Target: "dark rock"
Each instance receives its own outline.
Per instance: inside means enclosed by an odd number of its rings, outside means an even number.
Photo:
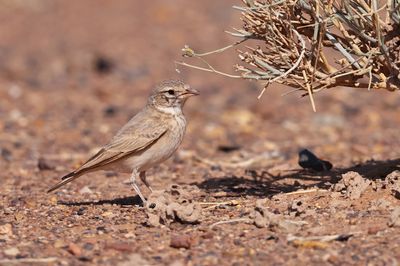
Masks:
[[[107,74],[111,73],[114,67],[114,66],[113,62],[109,59],[105,57],[101,56],[99,56],[95,58],[93,65],[94,71],[100,74]]]
[[[0,148],[0,154],[2,158],[6,161],[11,161],[12,159],[12,155],[11,151],[6,148]]]
[[[174,248],[182,248],[189,249],[192,245],[193,240],[191,237],[191,236],[183,234],[175,234],[171,236],[171,239],[170,246]]]
[[[52,170],[56,168],[52,165],[45,159],[41,157],[41,158],[38,159],[38,163],[37,165],[38,169],[42,171],[45,170]]]

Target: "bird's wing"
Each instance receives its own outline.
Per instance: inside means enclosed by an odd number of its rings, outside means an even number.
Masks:
[[[111,141],[110,143],[105,146],[96,154],[74,172],[78,172],[92,168],[95,168],[106,165],[130,154],[144,150],[153,144],[167,132],[167,126],[159,121],[159,117],[146,115],[140,113],[131,119],[116,135]]]

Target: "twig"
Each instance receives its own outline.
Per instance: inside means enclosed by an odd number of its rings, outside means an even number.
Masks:
[[[250,10],[255,11],[260,9],[267,8],[282,4],[286,0],[282,0],[275,2],[271,4],[267,4],[256,7],[246,7],[236,6],[232,6],[233,9],[235,9],[243,11],[248,11]]]
[[[198,204],[203,205],[228,205],[235,206],[239,204],[240,203],[236,200],[229,200],[231,201],[219,202],[201,202]]]
[[[247,36],[245,38],[225,47],[221,48],[208,52],[199,54],[197,53],[187,45],[186,44],[182,50],[183,54],[181,55],[184,57],[194,57],[200,60],[207,65],[208,68],[205,68],[189,64],[188,63],[175,61],[175,65],[180,65],[193,68],[196,69],[202,70],[207,72],[211,72],[232,78],[242,78],[242,76],[237,75],[233,75],[219,71],[217,70],[213,67],[204,59],[202,57],[213,54],[223,52],[248,40]],[[175,69],[179,72],[177,68]]]
[[[183,56],[186,57],[201,57],[217,53],[221,53],[227,50],[244,42],[248,40],[250,38],[248,37],[245,38],[227,46],[217,49],[212,51],[199,54],[194,52],[193,48],[192,50],[188,45],[185,45],[183,49],[182,48]]]
[[[49,263],[57,261],[59,259],[56,257],[49,257],[47,258],[29,258],[11,259],[6,259],[0,260],[0,265],[9,265],[13,264],[30,263]]]
[[[348,60],[351,64],[358,68],[362,68],[361,67],[356,61],[345,49],[339,42],[339,41],[335,39],[333,35],[328,32],[325,33],[325,34],[327,37],[333,44]]]
[[[315,189],[299,190],[291,192],[285,193],[283,194],[286,195],[291,195],[306,194],[316,192],[328,192],[328,190],[323,189],[319,189],[317,188]]]
[[[272,83],[282,78],[287,76],[289,74],[295,69],[297,68],[303,59],[305,52],[305,43],[303,39],[299,33],[294,29],[291,30],[296,34],[296,35],[300,41],[302,46],[302,50],[297,60],[292,67],[285,72],[281,75],[270,80],[269,80],[267,84]],[[265,86],[263,90],[259,95],[258,98],[259,100],[262,96],[265,90]]]
[[[341,234],[331,235],[316,236],[306,237],[299,237],[291,235],[288,235],[287,240],[288,242],[301,241],[301,242],[308,241],[319,241],[323,242],[340,241],[346,240],[355,235],[360,234],[360,232],[356,232],[352,233]]]
[[[314,112],[316,112],[316,108],[313,96],[313,92],[309,83],[308,82],[307,76],[305,70],[302,71],[305,82],[305,85],[307,89],[311,104]]]
[[[180,65],[196,69],[208,72],[212,72],[218,74],[232,78],[236,78],[238,79],[243,77],[238,75],[233,75],[226,73],[218,71],[213,68],[214,69],[205,68],[189,64],[188,63],[175,61],[174,63],[177,65]]]
[[[211,229],[218,225],[225,224],[227,224],[239,222],[252,223],[253,221],[251,219],[247,218],[236,218],[238,219],[234,219],[222,221],[216,222],[210,225],[210,227]]]

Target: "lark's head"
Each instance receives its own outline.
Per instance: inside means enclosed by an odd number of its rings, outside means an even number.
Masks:
[[[167,80],[157,85],[153,91],[149,99],[149,104],[155,107],[160,110],[164,110],[168,112],[169,108],[171,110],[183,107],[183,106],[188,98],[200,94],[197,90],[190,88],[190,86],[178,80]]]

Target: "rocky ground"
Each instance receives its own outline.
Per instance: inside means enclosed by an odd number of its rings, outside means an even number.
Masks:
[[[0,265],[294,265],[346,264],[351,265],[398,265],[400,261],[400,180],[399,93],[341,88],[331,89],[316,95],[317,113],[313,113],[308,99],[295,93],[281,97],[289,88],[273,86],[257,101],[261,84],[227,78],[191,69],[180,68],[180,75],[175,70],[174,60],[180,60],[180,49],[186,44],[200,51],[215,49],[233,42],[223,31],[235,25],[240,28],[238,13],[229,7],[240,2],[220,1],[105,1],[0,0],[0,159]],[[44,192],[61,177],[84,161],[108,140],[145,102],[151,86],[161,80],[173,77],[182,79],[201,92],[201,96],[191,99],[184,108],[189,123],[184,143],[172,159],[150,171],[148,179],[157,191],[151,194],[143,187],[150,204],[143,207],[128,183],[128,176],[111,172],[101,172],[85,175],[52,195]],[[332,170],[319,172],[302,169],[298,164],[298,151],[304,147],[333,164]],[[236,59],[234,52],[209,59],[219,69],[231,71]]]

